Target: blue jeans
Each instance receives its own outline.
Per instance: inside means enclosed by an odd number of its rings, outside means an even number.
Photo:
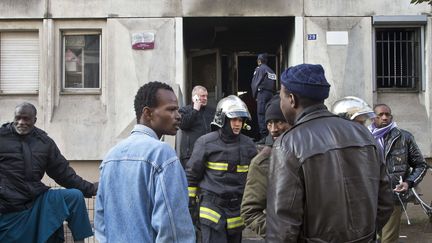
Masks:
[[[38,197],[31,208],[23,211],[4,214],[0,215],[0,242],[14,242],[18,243],[35,242],[39,243],[50,242],[64,242],[63,227],[63,223],[66,219],[68,226],[71,230],[74,240],[82,240],[93,235],[83,195],[78,189],[50,189]]]

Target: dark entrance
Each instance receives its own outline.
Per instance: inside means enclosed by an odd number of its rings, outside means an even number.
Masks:
[[[269,54],[269,65],[279,77],[280,71],[288,66],[288,46],[294,31],[294,17],[190,17],[184,19],[183,30],[185,51],[187,58],[187,84],[186,99],[190,101],[190,92],[194,85],[201,84],[208,88],[210,104],[216,105],[220,99],[231,94],[237,95],[243,99],[248,106],[253,119],[251,123],[252,130],[245,133],[254,138],[258,137],[258,127],[256,121],[256,103],[251,96],[250,84],[256,64],[256,58],[259,53],[265,52]]]

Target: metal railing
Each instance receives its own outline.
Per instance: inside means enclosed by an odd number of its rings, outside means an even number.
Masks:
[[[93,198],[85,198],[85,202],[90,222],[94,233],[94,221],[95,197],[91,197]],[[66,222],[64,222],[63,227],[64,227],[64,231],[65,243],[72,243],[74,242],[73,238],[72,233],[68,227]],[[86,243],[96,243],[98,242],[94,236],[87,238],[83,241]],[[63,188],[58,185],[56,184],[52,185],[52,184],[47,185],[53,188]]]

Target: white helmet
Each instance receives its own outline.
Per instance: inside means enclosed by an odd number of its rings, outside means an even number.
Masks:
[[[363,100],[357,97],[351,96],[347,96],[335,102],[332,107],[332,112],[337,115],[350,120],[357,120],[364,121],[368,119],[376,117],[375,113],[369,105]]]
[[[225,117],[232,118],[240,117],[245,118],[250,120],[251,118],[250,114],[246,105],[240,98],[234,95],[229,95],[218,102],[213,122],[210,124],[221,128],[222,128],[224,124],[225,120]]]

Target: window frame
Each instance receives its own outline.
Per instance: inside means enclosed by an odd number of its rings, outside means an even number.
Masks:
[[[102,53],[103,49],[102,45],[103,38],[102,33],[102,29],[88,29],[82,30],[64,29],[60,31],[61,45],[60,43],[61,53],[60,57],[61,59],[61,94],[101,94],[102,86]],[[66,69],[65,64],[66,66],[65,53],[65,44],[66,36],[76,36],[79,35],[99,35],[99,73],[98,88],[66,88]]]
[[[427,22],[427,17],[422,15],[416,15],[414,16],[373,16],[372,19],[373,28],[372,29],[372,62],[373,66],[372,68],[373,92],[396,92],[413,93],[424,92],[426,87],[425,44],[425,25]],[[417,29],[416,31],[418,35],[419,40],[418,61],[418,71],[419,79],[415,89],[405,88],[378,88],[377,71],[377,52],[376,48],[377,42],[376,34],[378,29],[401,29],[408,28]]]

